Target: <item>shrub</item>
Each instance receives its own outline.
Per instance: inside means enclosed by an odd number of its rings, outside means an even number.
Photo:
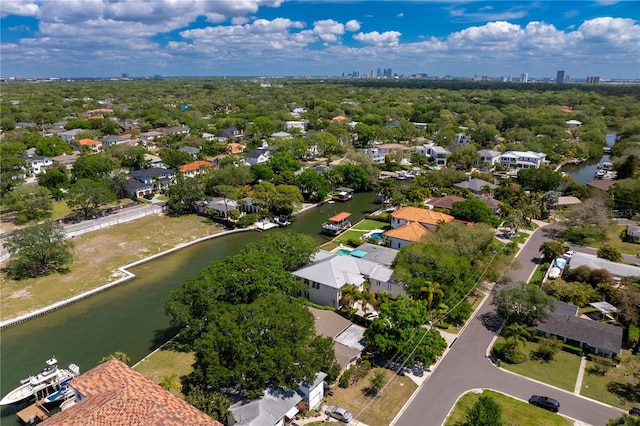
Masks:
[[[600,258],[606,259],[614,262],[618,262],[622,259],[622,255],[620,251],[614,247],[609,245],[605,244],[598,250],[597,255]]]
[[[541,338],[539,341],[539,345],[537,349],[531,353],[532,359],[548,362],[552,360],[557,352],[562,348],[562,342],[555,337],[549,339],[545,338]]]
[[[340,377],[339,381],[338,386],[342,388],[348,388],[351,376],[351,370],[350,368],[346,370],[345,370],[343,374]]]
[[[472,307],[470,303],[464,300],[449,313],[448,320],[452,323],[457,324],[461,324],[465,323],[470,316],[472,312]]]
[[[259,216],[255,213],[250,213],[252,214],[247,214],[239,218],[237,222],[237,225],[242,228],[245,228],[252,225],[257,221],[258,217]]]

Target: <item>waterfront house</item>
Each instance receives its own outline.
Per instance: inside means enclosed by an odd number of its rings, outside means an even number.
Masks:
[[[152,425],[175,426],[189,425],[210,426],[222,426],[222,424],[142,375],[118,360],[112,359],[71,380],[68,385],[75,391],[75,404],[47,419],[43,424],[47,426],[91,424],[98,425]]]
[[[416,152],[418,155],[433,159],[436,163],[436,165],[442,167],[446,167],[447,163],[447,158],[451,153],[446,149],[440,146],[436,145],[432,142],[420,146],[416,146]]]
[[[205,203],[199,203],[196,207],[196,211],[201,214],[209,215],[213,212],[213,216],[218,216],[223,218],[227,218],[231,210],[236,210],[240,211],[240,205],[238,201],[232,199],[219,197],[214,197],[209,201]]]
[[[320,250],[315,256],[311,264],[310,264],[292,273],[295,278],[304,282],[306,289],[302,295],[314,303],[335,308],[339,308],[342,304],[341,291],[346,285],[355,285],[362,291],[365,281],[369,282],[371,292],[388,292],[393,295],[404,294],[402,286],[394,282],[391,278],[393,272],[391,268],[373,261],[357,257],[356,255],[343,255]]]
[[[477,178],[470,178],[470,179],[460,182],[454,184],[453,187],[463,190],[468,190],[472,192],[477,195],[484,194],[487,190],[492,191],[496,189],[497,185],[491,183],[481,179]]]
[[[525,152],[521,151],[508,151],[502,154],[501,154],[499,162],[510,169],[515,169],[538,168],[545,163],[546,155],[547,154],[529,151]]]
[[[427,229],[432,230],[436,228],[439,224],[453,221],[454,217],[443,213],[437,212],[433,210],[414,207],[403,207],[391,213],[392,219],[391,224],[393,229],[403,227],[413,222],[417,222]]]
[[[326,222],[322,224],[322,232],[329,235],[336,236],[340,234],[345,231],[351,227],[351,223],[348,219],[352,214],[348,212],[341,212],[329,218]]]
[[[430,231],[418,222],[410,222],[405,225],[385,231],[384,234],[385,239],[389,242],[389,246],[394,249],[400,249],[406,246],[421,242],[425,235]]]

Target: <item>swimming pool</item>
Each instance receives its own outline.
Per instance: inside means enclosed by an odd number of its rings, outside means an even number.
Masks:
[[[373,238],[379,241],[383,241],[384,237],[382,232],[375,232],[368,235],[370,236],[368,237]]]
[[[346,256],[350,255],[352,250],[344,249],[338,249],[336,252],[340,255]]]

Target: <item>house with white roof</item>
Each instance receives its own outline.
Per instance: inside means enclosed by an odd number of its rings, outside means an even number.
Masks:
[[[487,149],[482,149],[478,151],[479,158],[476,165],[482,165],[484,162],[492,166],[500,161],[501,152],[493,150]]]
[[[570,128],[574,128],[578,127],[582,125],[582,122],[581,122],[577,120],[570,120],[566,121],[566,123]]]
[[[371,292],[386,291],[393,295],[404,294],[404,288],[391,280],[392,269],[376,262],[358,257],[358,253],[346,255],[321,251],[315,256],[316,261],[292,273],[294,277],[304,282],[308,289],[304,291],[304,296],[314,303],[339,309],[341,305],[341,290],[348,285],[354,285],[363,290],[364,283],[369,280]]]
[[[520,151],[508,151],[502,154],[501,154],[499,162],[511,169],[515,169],[538,168],[546,162],[546,154],[537,152],[527,151],[526,152]]]
[[[420,146],[416,146],[416,153],[421,156],[427,157],[435,160],[436,164],[439,166],[446,167],[447,163],[447,158],[451,153],[446,149],[440,146],[436,145],[432,142]]]
[[[306,129],[308,124],[308,121],[304,120],[299,120],[301,121],[286,121],[285,126],[286,124],[286,130],[297,129],[301,130],[303,133]]]

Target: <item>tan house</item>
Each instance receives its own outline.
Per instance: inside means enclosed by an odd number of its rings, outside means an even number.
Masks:
[[[430,231],[418,222],[410,222],[403,226],[389,230],[384,233],[384,237],[389,241],[389,246],[394,249],[399,249],[405,246],[420,242],[427,233]]]
[[[395,211],[391,214],[392,218],[391,224],[394,229],[407,225],[412,222],[418,222],[426,228],[432,230],[436,228],[440,224],[450,222],[454,220],[453,216],[432,210],[414,207],[404,207]]]
[[[197,160],[183,165],[179,167],[179,171],[186,177],[194,177],[206,173],[207,170],[213,167],[208,161],[201,160]]]

